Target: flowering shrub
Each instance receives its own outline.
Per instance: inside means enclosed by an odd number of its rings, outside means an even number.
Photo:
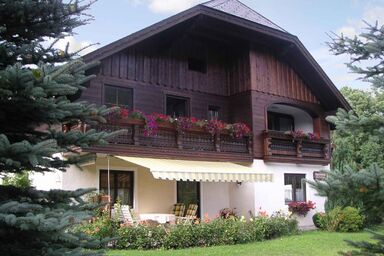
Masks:
[[[267,212],[267,211],[261,209],[263,208],[260,207],[257,213],[257,216],[262,217],[268,217],[269,216]]]
[[[310,201],[306,202],[291,202],[288,204],[289,208],[289,211],[298,215],[306,216],[306,215],[311,209],[315,209],[316,208],[315,203],[311,202],[313,201]]]
[[[355,232],[359,231],[363,228],[364,224],[364,217],[357,208],[351,207],[347,207],[343,208],[339,207],[335,207],[329,212],[323,214],[319,220],[320,228],[332,232],[336,231],[343,232]]]
[[[97,217],[87,223],[82,224],[75,227],[73,231],[75,232],[79,232],[87,234],[89,236],[100,240],[100,245],[98,246],[99,248],[104,244],[109,241],[114,237],[116,236],[117,231],[119,227],[119,223],[114,220],[115,219],[110,218],[108,214],[103,213],[99,213]]]
[[[236,219],[238,218],[238,214],[237,216],[235,209],[228,208],[224,208],[222,209],[221,209],[219,213],[219,217],[225,219]]]
[[[139,225],[140,226],[124,226],[119,228],[118,232],[117,245],[118,249],[157,249],[161,248],[168,249],[179,249],[193,247],[203,247],[219,245],[228,245],[239,244],[257,241],[261,241],[295,233],[297,232],[297,221],[280,214],[275,214],[270,217],[254,217],[248,223],[243,219],[228,219],[218,218],[198,224],[187,225],[183,224],[175,225],[165,228],[163,226],[151,227]]]
[[[236,123],[228,125],[229,126],[229,130],[231,135],[236,138],[241,138],[250,134],[251,132],[250,128],[245,124],[243,123]]]

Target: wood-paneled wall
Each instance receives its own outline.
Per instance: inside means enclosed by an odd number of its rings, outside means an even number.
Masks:
[[[249,60],[250,64],[251,90],[253,90],[271,94],[310,103],[319,103],[315,96],[300,77],[290,66],[274,55],[274,54],[267,50],[259,47],[252,46],[250,51]]]
[[[205,119],[207,118],[208,110],[208,106],[211,105],[219,107],[221,119],[229,123],[229,104],[228,97],[197,92],[190,91],[176,88],[168,88],[163,86],[155,85],[148,86],[147,84],[140,82],[117,78],[99,75],[98,78],[93,80],[89,88],[83,92],[82,99],[83,99],[96,104],[104,104],[103,97],[104,85],[112,85],[125,88],[133,88],[133,94],[134,108],[139,109],[147,113],[161,113],[165,112],[165,103],[166,95],[173,95],[188,98],[190,102],[190,114],[195,117]]]
[[[222,48],[203,43],[190,38],[181,40],[175,42],[165,49],[158,49],[155,44],[152,49],[148,45],[133,47],[125,51],[114,55],[103,60],[101,72],[102,76],[107,76],[141,82],[151,85],[158,85],[192,91],[221,95],[227,95],[227,54]],[[202,73],[194,71],[188,70],[188,57],[204,59],[207,61],[207,73]]]
[[[229,95],[233,95],[251,90],[251,80],[249,56],[249,52],[248,48],[241,50],[239,50],[233,54],[235,54],[230,63],[228,71],[229,81]]]

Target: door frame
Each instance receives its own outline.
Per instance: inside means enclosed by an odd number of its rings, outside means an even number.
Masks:
[[[201,184],[202,186],[201,182],[195,181],[181,181],[184,182],[191,182],[196,183],[197,188],[197,192],[198,206],[197,217],[200,218],[201,216],[201,204],[202,206],[201,197]],[[176,202],[179,203],[179,199],[178,186],[180,181],[177,180],[176,183]],[[189,205],[185,205],[186,209],[187,211],[188,206]]]

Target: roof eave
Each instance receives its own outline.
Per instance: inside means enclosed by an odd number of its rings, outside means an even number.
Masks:
[[[202,14],[211,17],[258,32],[295,45],[312,67],[321,77],[326,85],[338,99],[339,106],[347,110],[351,110],[352,108],[320,66],[308,51],[297,37],[289,33],[247,20],[237,16],[202,5],[198,5],[189,9],[172,16],[150,26],[116,41],[98,49],[84,56],[83,57],[86,62],[101,60],[115,53],[123,50],[155,35],[168,29],[180,23]]]
[[[201,5],[196,6],[191,8],[160,21],[143,29],[129,35],[123,38],[113,42],[83,56],[83,58],[86,62],[90,61],[94,61],[101,60],[104,58],[122,50],[128,47],[136,44],[148,38],[174,26],[182,22],[190,19],[200,14]]]

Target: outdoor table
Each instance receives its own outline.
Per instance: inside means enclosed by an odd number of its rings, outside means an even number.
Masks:
[[[154,220],[158,222],[163,224],[168,223],[174,223],[175,221],[175,215],[173,214],[154,213],[153,213],[150,213],[146,214],[140,214],[140,220]]]

